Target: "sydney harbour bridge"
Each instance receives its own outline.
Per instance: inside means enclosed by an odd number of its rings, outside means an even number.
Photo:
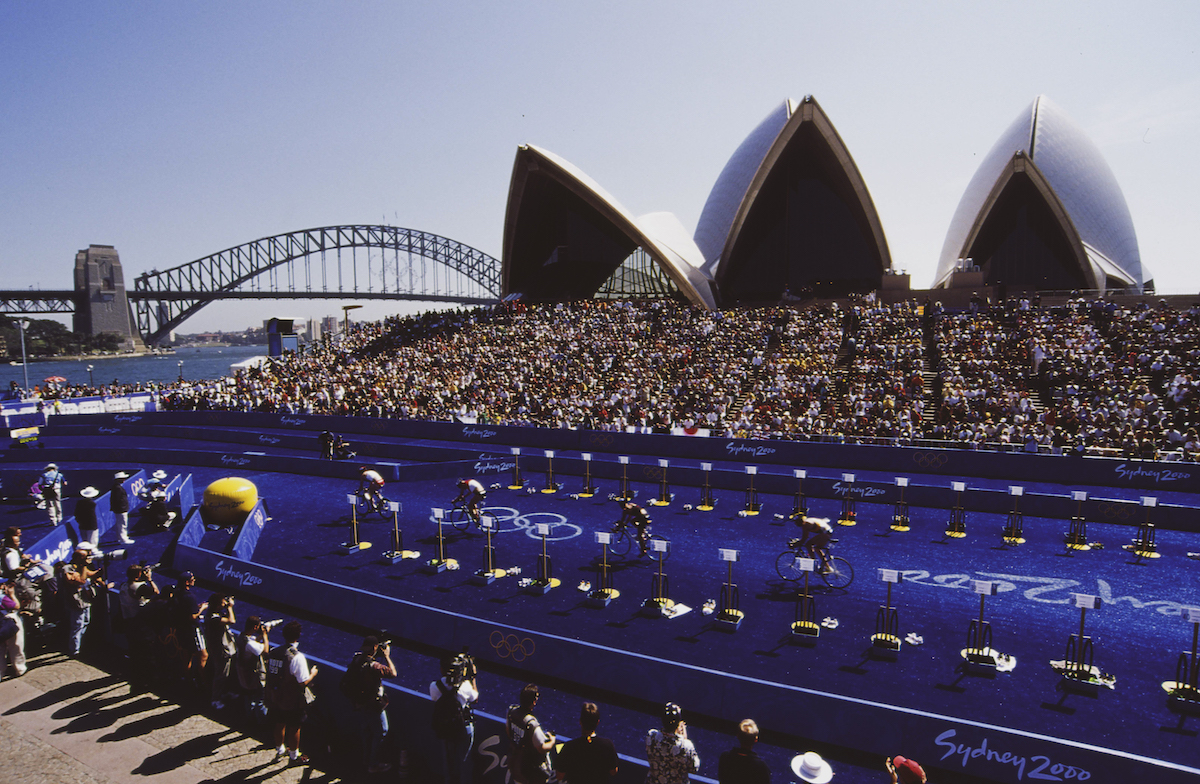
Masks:
[[[77,331],[81,315],[117,310],[130,337],[134,327],[146,344],[153,346],[206,305],[214,301],[237,299],[284,300],[310,299],[397,300],[484,304],[498,301],[501,295],[501,261],[467,245],[429,232],[383,225],[344,225],[301,230],[262,238],[162,271],[154,270],[136,276],[132,289],[125,286],[114,248],[96,245],[76,256],[74,289],[0,291],[0,312],[7,314],[75,313]],[[100,249],[98,270],[88,251]]]

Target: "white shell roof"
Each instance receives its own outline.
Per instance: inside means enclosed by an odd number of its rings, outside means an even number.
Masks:
[[[695,234],[695,242],[704,257],[704,273],[711,279],[715,277],[728,235],[747,191],[765,158],[795,110],[793,102],[786,100],[769,113],[743,141],[728,161],[714,184],[700,216]]]
[[[708,280],[702,271],[703,259],[695,243],[688,238],[685,230],[673,214],[659,212],[636,218],[619,202],[593,179],[576,166],[560,156],[534,145],[524,145],[517,155],[532,153],[560,170],[559,181],[564,176],[572,180],[578,193],[581,187],[591,198],[592,203],[599,203],[614,214],[616,225],[642,247],[664,267],[664,271],[676,284],[687,300],[711,309],[717,308]]]
[[[986,208],[996,183],[1017,151],[1024,151],[1051,186],[1066,210],[1091,262],[1111,276],[1130,281],[1140,288],[1151,277],[1142,265],[1133,223],[1124,196],[1111,170],[1100,151],[1079,126],[1045,96],[1038,96],[1003,133],[982,162],[968,185],[952,219],[943,247],[934,286],[939,285],[951,274],[959,258],[968,253],[979,212]]]

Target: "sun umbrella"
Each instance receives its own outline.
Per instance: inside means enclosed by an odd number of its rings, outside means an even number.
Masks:
[[[68,380],[64,377],[55,375],[44,379],[45,382],[57,384],[64,383]]]

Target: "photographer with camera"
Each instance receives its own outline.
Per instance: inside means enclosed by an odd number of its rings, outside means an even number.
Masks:
[[[234,597],[217,593],[210,595],[204,625],[205,647],[208,653],[207,669],[211,687],[211,707],[215,710],[222,710],[225,706],[224,697],[232,690],[232,665],[236,649],[236,639],[231,628],[236,622],[234,607],[235,603]]]
[[[379,761],[379,750],[388,732],[388,722],[386,710],[388,701],[382,682],[383,677],[394,677],[398,674],[390,655],[390,640],[372,635],[365,637],[360,651],[355,654],[347,668],[341,682],[341,689],[363,720],[362,733],[366,736],[367,744],[365,763],[367,772],[371,774],[383,773],[391,769],[391,764]]]
[[[191,570],[181,573],[172,593],[171,600],[177,639],[180,649],[184,679],[191,677],[196,688],[201,689],[201,676],[207,662],[208,654],[202,629],[206,610],[208,606],[207,602],[201,602],[194,592],[195,578]]]
[[[60,565],[59,594],[67,623],[66,655],[73,657],[78,656],[83,636],[90,622],[92,603],[108,588],[114,587],[97,576],[102,574],[103,568],[93,568],[94,546],[85,540],[77,545],[70,561]]]
[[[127,579],[118,591],[119,602],[128,648],[133,679],[145,677],[153,668],[152,646],[154,642],[154,633],[147,619],[142,612],[143,608],[160,595],[159,589],[152,579],[152,571],[157,565],[149,565],[142,563],[127,567]]]
[[[690,775],[699,770],[700,759],[692,742],[688,739],[686,722],[682,718],[682,708],[674,702],[668,702],[663,706],[663,730],[651,729],[646,737],[646,748],[648,767],[647,781],[653,784],[688,784]]]
[[[478,700],[477,671],[473,657],[465,652],[444,658],[442,662],[443,677],[430,683],[429,692],[433,701],[432,719],[434,732],[442,745],[446,784],[459,784],[472,778],[469,762],[474,736],[474,723],[472,705]]]
[[[23,676],[27,670],[24,652],[24,632],[22,620],[19,613],[21,605],[12,582],[8,582],[0,586],[0,679],[4,676],[11,665],[15,677]]]
[[[51,573],[40,560],[25,554],[21,547],[22,530],[18,527],[14,526],[6,529],[3,548],[0,552],[0,573],[13,585],[14,595],[20,606],[19,614],[25,631],[31,631],[40,627],[43,621],[43,595],[50,595],[50,586],[54,585]]]
[[[279,624],[281,620],[262,622],[259,616],[252,615],[247,620],[242,633],[237,639],[234,666],[247,720],[255,725],[266,718],[267,712],[264,693],[266,684],[266,653],[270,648],[268,635],[271,628]]]

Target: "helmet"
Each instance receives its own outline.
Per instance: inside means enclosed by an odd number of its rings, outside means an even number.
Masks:
[[[469,484],[469,480],[465,478],[463,478],[458,481],[458,486],[463,487],[467,486]]]

